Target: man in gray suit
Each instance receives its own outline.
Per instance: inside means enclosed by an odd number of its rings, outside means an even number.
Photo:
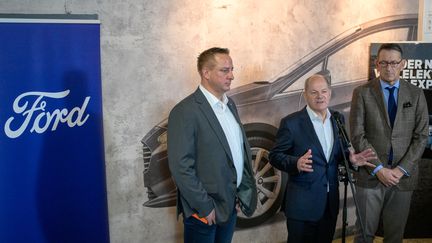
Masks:
[[[406,61],[402,57],[402,48],[396,44],[384,44],[379,47],[376,66],[380,74],[378,78],[356,88],[353,92],[350,119],[351,140],[355,149],[360,151],[371,147],[376,153],[379,159],[371,161],[378,167],[373,169],[363,166],[355,176],[357,181],[356,188],[358,200],[358,212],[363,220],[366,242],[372,242],[379,223],[380,215],[382,215],[384,236],[384,242],[402,242],[406,222],[408,217],[412,193],[417,183],[418,175],[418,164],[427,142],[428,130],[428,115],[427,104],[422,90],[404,80],[400,80],[400,72],[404,67]],[[363,242],[360,225],[357,219],[357,234],[354,242]]]
[[[170,170],[178,189],[177,194],[177,206],[178,214],[183,213],[184,233],[184,242],[231,242],[236,222],[237,210],[241,210],[247,216],[251,216],[256,208],[257,200],[257,194],[255,181],[251,165],[251,156],[250,147],[233,101],[224,93],[229,90],[233,78],[233,65],[228,49],[214,47],[199,54],[197,65],[201,79],[201,83],[197,90],[174,107],[169,116],[168,125],[168,158]]]

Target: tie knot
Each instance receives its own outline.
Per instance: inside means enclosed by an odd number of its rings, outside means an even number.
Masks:
[[[387,87],[385,88],[390,91],[388,92],[392,95],[396,87],[392,86],[394,87]]]

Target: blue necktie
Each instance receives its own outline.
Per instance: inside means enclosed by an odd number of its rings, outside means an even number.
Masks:
[[[397,107],[394,96],[394,90],[397,88],[395,87],[386,87],[387,90],[389,90],[388,107],[388,113],[390,121],[391,127],[393,128],[395,118],[397,109]]]
[[[397,109],[397,105],[395,101],[394,95],[394,91],[396,87],[386,87],[387,90],[389,90],[388,107],[388,113],[391,126],[393,128],[395,118]],[[389,153],[388,162],[388,164],[392,165],[393,155],[393,150],[391,146]]]

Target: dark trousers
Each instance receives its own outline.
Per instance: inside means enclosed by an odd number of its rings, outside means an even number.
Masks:
[[[316,222],[296,220],[292,219],[287,219],[288,239],[288,243],[330,243],[332,242],[336,226],[337,216],[331,216],[328,200],[327,202],[325,211],[323,216],[320,220]]]
[[[193,217],[189,217],[183,220],[184,226],[184,242],[187,243],[231,243],[236,223],[237,213],[235,208],[229,220],[225,224],[221,225],[214,224],[210,226],[205,224],[197,219]]]

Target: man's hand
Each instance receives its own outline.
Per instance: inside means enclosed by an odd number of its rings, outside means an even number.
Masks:
[[[377,167],[375,165],[369,162],[370,160],[377,159],[377,157],[373,151],[372,149],[367,149],[359,153],[355,154],[355,150],[351,149],[350,150],[349,158],[353,165],[356,166],[368,166],[373,168]]]
[[[298,159],[297,164],[298,171],[300,172],[304,171],[305,172],[313,172],[312,163],[312,159],[311,161],[312,156],[312,152],[311,149],[307,149],[309,150],[302,156]]]
[[[393,174],[400,180],[404,175],[403,171],[398,167],[396,167],[392,169]]]
[[[206,215],[207,222],[208,220],[208,225],[211,225],[216,224],[215,209],[213,209],[207,217]]]
[[[387,187],[394,186],[398,184],[401,177],[397,176],[400,175],[394,171],[394,169],[383,168],[379,170],[376,175],[381,182]],[[398,168],[397,170],[400,172],[401,172]]]

